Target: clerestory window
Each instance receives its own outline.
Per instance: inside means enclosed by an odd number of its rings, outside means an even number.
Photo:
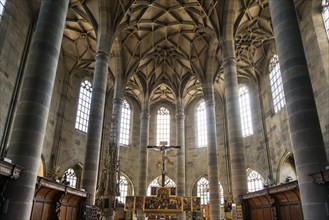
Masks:
[[[92,88],[91,83],[87,80],[83,80],[81,84],[80,89],[78,105],[76,119],[75,128],[83,132],[86,132],[87,134],[89,117],[91,101]]]
[[[240,111],[241,121],[242,133],[243,137],[245,137],[253,134],[253,129],[251,115],[250,101],[248,88],[244,85],[240,85],[239,90],[239,97]]]
[[[273,103],[274,113],[276,113],[280,111],[285,105],[286,104],[285,99],[284,93],[282,80],[279,62],[278,56],[276,55],[275,54],[271,60],[269,68],[269,77]]]
[[[168,146],[169,144],[170,146],[170,114],[169,110],[161,106],[157,113],[157,144],[161,145],[161,142],[166,142]]]
[[[123,101],[121,117],[120,135],[120,144],[127,145],[129,145],[130,131],[131,112],[130,106],[128,102],[125,100]]]
[[[208,143],[207,136],[207,126],[206,115],[206,111],[205,102],[201,102],[203,103],[200,103],[196,110],[196,117],[197,121],[196,125],[197,133],[197,146],[200,147],[206,147]]]

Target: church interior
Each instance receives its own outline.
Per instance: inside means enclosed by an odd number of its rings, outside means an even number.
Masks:
[[[132,219],[275,220],[328,220],[329,214],[329,0],[55,0],[0,0],[0,219],[12,220],[67,219],[113,219],[117,220]]]

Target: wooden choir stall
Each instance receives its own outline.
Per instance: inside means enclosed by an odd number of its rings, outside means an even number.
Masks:
[[[43,177],[38,177],[36,186],[35,195],[33,202],[33,206],[31,214],[31,220],[51,219],[70,220],[79,220],[84,219],[84,203],[87,196],[87,192],[64,185],[53,181]]]

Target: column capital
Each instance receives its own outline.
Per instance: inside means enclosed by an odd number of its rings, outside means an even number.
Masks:
[[[107,59],[109,57],[109,53],[103,50],[98,50],[94,55],[95,59],[96,57],[105,56]]]
[[[146,113],[141,113],[140,116],[141,119],[149,119],[150,118],[150,114]]]
[[[231,56],[229,57],[225,57],[222,62],[223,64],[223,65],[229,62],[236,62],[236,57]]]
[[[176,115],[176,119],[185,119],[185,114],[183,113],[177,113]]]

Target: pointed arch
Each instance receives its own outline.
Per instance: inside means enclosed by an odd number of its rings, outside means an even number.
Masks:
[[[293,153],[289,151],[286,151],[280,160],[279,165],[278,163],[277,178],[277,182],[280,183],[288,182],[297,179],[297,175]]]
[[[120,174],[119,181],[119,191],[120,193],[118,199],[119,203],[125,204],[126,202],[126,196],[133,196],[134,194],[134,187],[132,182],[130,178],[125,174],[121,172]]]
[[[160,175],[158,176],[152,180],[148,186],[147,191],[147,196],[150,196],[152,193],[152,187],[162,187],[161,184],[162,180],[162,176]],[[165,187],[176,187],[176,183],[168,176],[166,174],[165,179]]]
[[[204,174],[195,181],[193,188],[194,193],[191,193],[201,198],[201,205],[205,205],[208,204],[209,200],[209,181],[206,174]],[[224,190],[220,182],[219,181],[220,195],[220,204],[224,205]]]

